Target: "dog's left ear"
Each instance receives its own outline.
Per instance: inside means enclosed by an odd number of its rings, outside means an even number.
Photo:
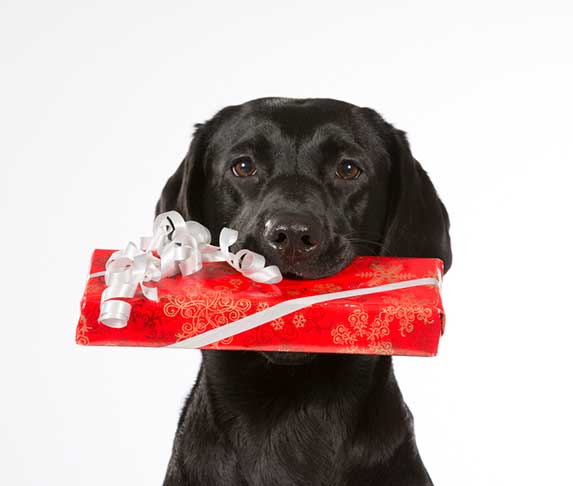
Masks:
[[[203,167],[202,162],[204,155],[207,135],[205,124],[196,124],[192,140],[187,154],[173,175],[169,178],[164,187],[160,197],[156,205],[156,215],[171,210],[176,210],[187,220],[192,218],[196,220],[201,219],[200,213],[201,199],[201,183]]]
[[[405,133],[385,123],[384,137],[388,154],[390,158],[390,172],[388,210],[384,233],[384,241],[385,253],[392,256],[440,258],[444,263],[444,270],[448,271],[452,262],[452,256],[449,232],[450,224],[448,214],[429,177],[418,161],[413,156]]]

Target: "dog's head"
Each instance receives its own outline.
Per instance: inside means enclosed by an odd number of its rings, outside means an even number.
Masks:
[[[197,125],[189,151],[180,166],[166,184],[157,206],[157,213],[175,209],[187,219],[197,220],[209,228],[214,236],[225,226],[239,230],[241,238],[234,249],[245,247],[264,255],[268,263],[276,263],[287,278],[321,278],[341,271],[356,255],[373,254],[393,256],[442,258],[446,272],[451,263],[448,215],[425,171],[412,156],[405,134],[385,121],[373,110],[330,99],[302,99],[264,98],[225,108],[204,124]],[[271,360],[284,360],[289,353],[266,353]]]

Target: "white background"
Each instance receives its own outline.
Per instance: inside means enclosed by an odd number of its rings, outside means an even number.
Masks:
[[[436,485],[571,484],[571,351],[573,332],[571,243],[573,71],[571,61],[573,10],[570,2],[446,2],[442,1],[326,2],[111,2],[3,1],[0,5],[0,177],[1,240],[0,484],[41,485],[161,484],[180,408],[197,374],[199,351],[179,350],[80,348],[74,344],[75,325],[92,248],[117,248],[151,229],[154,205],[164,183],[186,151],[194,123],[204,121],[221,107],[262,96],[331,97],[375,108],[409,134],[414,153],[429,172],[451,215],[454,264],[446,278],[444,296],[449,322],[437,359],[396,358],[398,380],[416,419],[418,445]]]

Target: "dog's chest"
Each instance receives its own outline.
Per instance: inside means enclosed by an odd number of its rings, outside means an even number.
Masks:
[[[341,423],[340,419],[329,416],[323,411],[299,410],[283,417],[260,426],[242,437],[243,445],[238,451],[239,466],[245,479],[250,486],[296,486],[300,485],[311,486],[334,486],[337,468],[346,434],[346,424]]]

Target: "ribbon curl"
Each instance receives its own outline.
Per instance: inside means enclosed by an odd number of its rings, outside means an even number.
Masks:
[[[236,270],[252,280],[261,283],[274,284],[283,280],[278,266],[265,266],[265,258],[261,255],[246,249],[239,250],[235,255],[229,249],[238,240],[238,231],[223,227],[220,234],[220,248],[211,244],[211,235],[208,229],[196,221],[186,221],[176,210],[159,214],[154,221],[152,237],[142,237],[140,247],[131,241],[124,250],[114,252],[107,261],[105,272],[92,274],[91,277],[104,275],[106,286],[101,298],[99,322],[112,328],[121,328],[126,326],[131,312],[131,304],[121,299],[133,298],[139,286],[145,298],[154,301],[159,301],[157,288],[146,286],[146,283],[179,274],[187,276],[201,270],[203,262],[225,261]]]

